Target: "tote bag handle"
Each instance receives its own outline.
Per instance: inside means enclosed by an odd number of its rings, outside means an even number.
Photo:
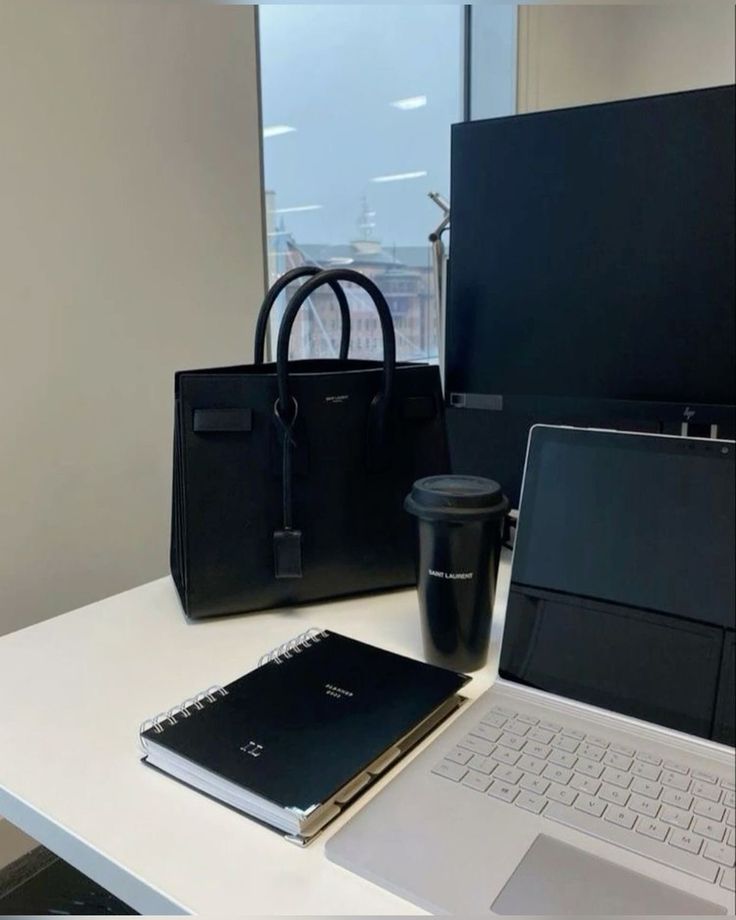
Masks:
[[[378,397],[383,414],[387,409],[392,395],[396,361],[395,333],[390,309],[380,289],[370,278],[352,269],[338,268],[325,270],[306,281],[291,298],[284,312],[277,342],[277,362],[278,399],[275,410],[281,421],[287,424],[294,418],[296,408],[289,390],[288,367],[288,358],[290,338],[296,315],[305,301],[316,289],[324,284],[334,285],[340,282],[351,282],[362,288],[370,295],[379,317],[382,332],[383,354],[383,377],[381,393]]]
[[[264,363],[265,343],[269,319],[272,308],[278,297],[285,288],[294,281],[303,277],[315,276],[323,273],[323,269],[313,265],[302,265],[288,271],[279,277],[271,287],[263,301],[257,319],[254,349],[254,364],[259,365]],[[342,328],[339,352],[339,357],[342,361],[348,357],[351,333],[351,325],[349,307],[344,291],[336,281],[322,283],[329,283],[337,299],[340,312]]]

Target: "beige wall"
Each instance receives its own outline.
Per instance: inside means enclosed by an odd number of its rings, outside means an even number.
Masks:
[[[233,363],[250,359],[254,315],[264,284],[255,11],[249,6],[224,7],[190,0],[0,0],[0,634],[7,632],[167,573],[173,373],[177,368]]]
[[[662,3],[635,5],[545,5],[525,6],[520,9],[517,99],[519,112],[530,111],[716,85],[734,82],[734,5],[729,3],[698,0],[690,3]]]

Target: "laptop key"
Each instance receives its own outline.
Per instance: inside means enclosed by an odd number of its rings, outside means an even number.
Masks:
[[[725,869],[723,872],[720,883],[721,887],[732,892],[736,891],[736,870],[732,869]]]
[[[458,742],[459,746],[476,753],[486,756],[490,755],[494,749],[494,745],[490,742],[470,734]]]
[[[451,762],[446,761],[442,761],[434,767],[431,772],[439,776],[458,782],[465,776],[468,771],[465,766]]]
[[[508,718],[513,719],[517,717],[517,712],[508,708],[501,706],[497,705],[492,707],[491,712],[497,713],[502,715]]]
[[[514,767],[502,765],[498,765],[493,773],[493,779],[511,785],[517,784],[521,778],[525,775],[522,771]]]
[[[601,798],[608,802],[623,806],[627,803],[630,797],[630,793],[626,790],[604,783],[599,794],[600,798]]]
[[[724,825],[704,818],[696,818],[693,826],[693,830],[702,836],[719,843],[723,841],[726,829]]]
[[[541,777],[530,774],[524,774],[519,783],[521,788],[534,793],[540,796],[544,794],[550,785],[550,782]]]
[[[702,780],[695,780],[690,788],[690,792],[696,796],[716,803],[720,800],[721,791],[718,787]]]
[[[462,780],[462,784],[471,788],[477,791],[484,792],[487,790],[492,781],[489,775],[471,770],[469,770],[465,777]]]
[[[490,758],[475,754],[471,758],[467,763],[468,768],[488,775],[492,773],[496,765]]]
[[[568,784],[573,774],[569,769],[552,764],[548,764],[542,774],[547,779],[562,784]]]
[[[604,767],[600,764],[581,757],[577,760],[574,766],[575,771],[597,779],[600,777],[604,770]]]
[[[579,755],[595,762],[600,762],[605,755],[605,750],[602,748],[587,742],[581,746],[578,752]]]
[[[570,808],[555,802],[549,802],[544,812],[545,817],[636,853],[711,883],[715,881],[719,870],[718,865],[654,839],[592,816],[574,807]]]
[[[736,799],[735,795],[734,790],[725,790],[722,801],[724,805],[729,808],[733,808],[736,804]]]
[[[548,721],[540,721],[538,724],[540,728],[554,733],[561,732],[562,726],[557,723]]]
[[[617,753],[621,754],[630,758],[634,757],[636,752],[633,748],[619,743],[615,743],[610,745],[610,750]],[[657,764],[662,761],[656,760]]]
[[[524,747],[524,754],[542,759],[546,759],[552,749],[548,745],[533,741],[527,741]]]
[[[688,812],[669,806],[663,806],[659,815],[660,820],[666,823],[682,829],[689,829],[692,821],[692,817]]]
[[[525,739],[517,735],[506,732],[498,739],[498,744],[513,750],[519,751],[525,746]]]
[[[609,743],[606,739],[599,736],[592,735],[588,735],[587,739],[589,743],[598,747],[603,748],[608,748]]]
[[[735,812],[733,808],[726,809],[725,823],[731,827],[734,827],[734,818]]]
[[[575,773],[570,782],[570,786],[579,791],[584,792],[591,796],[596,795],[602,783],[598,779]]]
[[[649,818],[639,818],[635,828],[637,832],[645,835],[656,840],[664,841],[669,830],[668,826],[659,821]]]
[[[696,798],[693,806],[693,810],[696,815],[703,817],[710,818],[716,821],[722,821],[724,816],[725,810],[722,806],[709,801]]]
[[[662,786],[658,783],[649,781],[638,777],[632,782],[631,789],[634,792],[640,795],[650,798],[657,799],[660,795],[662,791]]]
[[[549,799],[559,802],[565,805],[572,805],[577,797],[578,793],[575,789],[570,786],[565,786],[551,782],[547,790],[546,794]]]
[[[531,792],[523,791],[515,799],[514,804],[535,814],[540,814],[547,803],[544,798]]]
[[[603,762],[606,766],[610,766],[620,770],[627,771],[632,767],[632,759],[612,750],[611,750],[603,757]]]
[[[652,781],[656,781],[660,778],[661,768],[639,761],[635,761],[631,768],[631,772],[636,775]]]
[[[530,726],[518,718],[508,722],[505,727],[506,732],[511,732],[517,735],[525,736],[529,732]]]
[[[575,764],[578,758],[573,754],[559,750],[552,750],[548,758],[549,762],[568,768],[572,768]]]
[[[702,848],[703,842],[702,838],[690,832],[675,830],[670,833],[669,842],[670,845],[694,854],[698,854]]]
[[[718,776],[712,773],[700,770],[693,770],[691,776],[692,774],[693,779],[698,780],[709,783],[714,784],[718,783]]]
[[[547,745],[551,741],[554,736],[554,733],[536,726],[535,728],[531,729],[527,737],[531,740]]]
[[[468,763],[474,755],[470,751],[456,747],[450,751],[445,755],[445,759],[462,765]]]
[[[552,747],[569,753],[575,753],[579,746],[579,741],[571,737],[568,737],[564,735],[558,735],[551,742]]]
[[[637,794],[632,794],[627,806],[634,811],[652,818],[656,817],[660,809],[659,803],[653,799],[644,797]]]
[[[506,717],[499,713],[492,710],[481,719],[481,723],[497,728],[502,728],[506,723],[508,721]]]
[[[690,779],[686,776],[667,770],[663,770],[658,780],[665,786],[683,791],[687,791],[690,786]]]
[[[733,780],[730,780],[726,778],[721,778],[721,786],[728,790],[732,790],[736,789],[736,785]]]
[[[535,726],[539,721],[538,719],[532,716],[523,713],[519,713],[516,718],[518,722],[522,722],[530,726]]]
[[[586,737],[585,733],[581,731],[564,727],[561,729],[561,733],[565,736],[570,737],[580,742],[584,741]]]
[[[524,753],[518,761],[518,767],[526,772],[529,772],[538,775],[542,773],[546,766],[545,761],[525,754]]]
[[[627,788],[631,783],[633,778],[631,774],[611,767],[606,767],[602,775],[603,780],[608,783],[623,788]]]
[[[604,812],[606,808],[606,803],[594,797],[585,795],[578,795],[576,802],[575,800],[574,808],[587,814],[599,818]]]
[[[501,730],[492,726],[481,723],[473,728],[470,733],[475,736],[479,737],[490,742],[494,742],[498,741],[502,734]]]
[[[681,809],[689,810],[692,804],[693,798],[689,793],[676,790],[669,788],[665,788],[662,793],[661,797],[661,801],[665,804],[671,805]]]
[[[604,814],[604,819],[609,822],[629,829],[633,828],[637,817],[634,813],[627,809],[613,805],[609,805]]]
[[[522,755],[520,753],[507,748],[498,747],[492,752],[491,758],[501,763],[512,766],[516,764],[519,759]]]
[[[685,775],[689,774],[690,771],[688,767],[680,763],[671,761],[665,760],[663,764],[664,769]]]
[[[487,794],[494,797],[502,800],[506,802],[512,802],[519,793],[519,788],[499,781],[494,781],[488,790]]]
[[[645,752],[639,752],[635,753],[631,748],[619,746],[612,746],[612,749],[617,750],[629,756],[636,756],[636,759],[649,764],[657,766],[662,765],[662,759],[655,755],[649,754]]]

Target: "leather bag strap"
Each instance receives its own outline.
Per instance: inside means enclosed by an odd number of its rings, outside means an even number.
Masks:
[[[295,410],[289,387],[288,356],[291,333],[296,316],[303,303],[320,285],[341,282],[350,282],[362,288],[370,295],[379,317],[382,332],[383,354],[383,377],[381,393],[377,397],[383,413],[387,411],[391,399],[396,362],[395,334],[390,309],[380,289],[370,278],[354,270],[346,268],[327,269],[305,282],[292,296],[284,312],[277,342],[277,378],[279,395],[276,410],[282,420],[288,420],[293,417]]]
[[[340,268],[327,270],[309,279],[294,294],[286,307],[279,332],[277,347],[277,368],[278,396],[274,405],[274,414],[282,432],[282,469],[283,529],[274,531],[274,556],[275,578],[302,578],[301,530],[293,528],[292,513],[292,451],[295,445],[293,430],[299,409],[296,399],[290,394],[288,359],[290,338],[295,318],[300,308],[313,291],[325,283],[351,282],[359,286],[369,294],[378,313],[382,331],[383,347],[383,370],[381,390],[373,399],[369,412],[369,423],[367,435],[368,461],[371,466],[375,458],[380,457],[385,447],[388,410],[391,403],[396,360],[395,332],[389,307],[381,291],[371,279],[353,270]]]
[[[271,287],[265,297],[260,308],[256,325],[254,349],[254,364],[259,365],[264,364],[265,344],[269,319],[271,311],[279,295],[295,280],[324,273],[322,269],[314,265],[301,265],[282,274]],[[351,326],[349,306],[344,291],[338,282],[324,282],[329,283],[337,299],[341,318],[341,336],[339,352],[339,357],[342,361],[347,358],[349,350],[351,334]]]

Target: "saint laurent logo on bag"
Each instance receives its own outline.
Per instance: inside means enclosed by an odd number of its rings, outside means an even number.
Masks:
[[[428,574],[433,577],[451,580],[468,580],[474,577],[474,572],[445,572],[433,569],[429,569]]]
[[[333,395],[325,397],[325,402],[332,404],[341,404],[347,401],[349,398],[348,394],[341,394],[339,395]]]

